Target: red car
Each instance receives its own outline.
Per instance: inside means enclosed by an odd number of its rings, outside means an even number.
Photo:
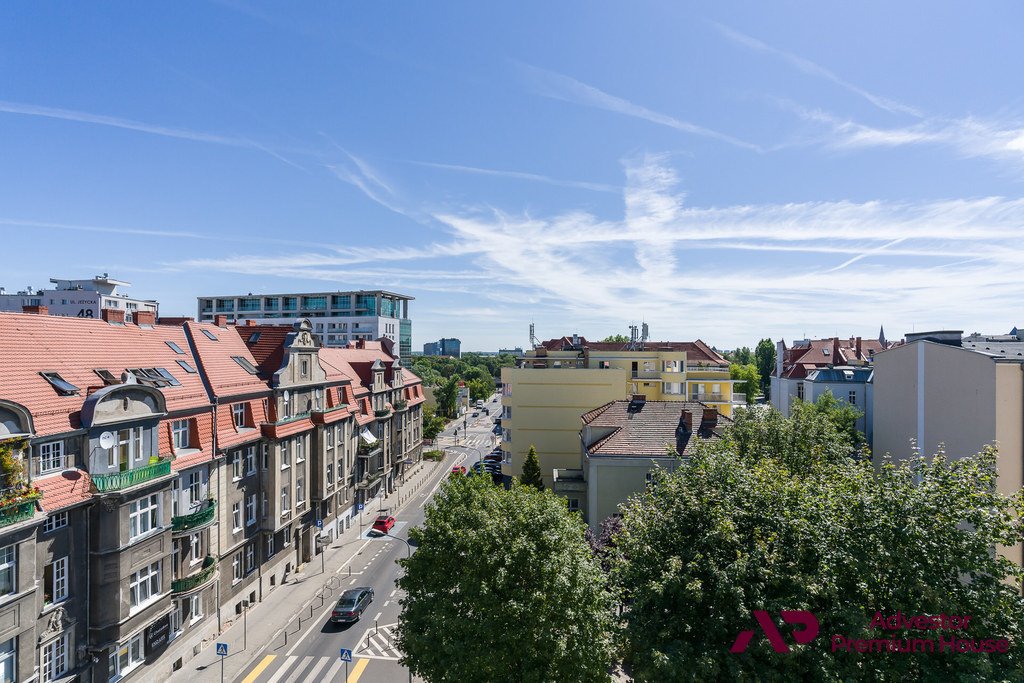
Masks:
[[[375,521],[372,526],[372,529],[383,534],[387,534],[392,529],[395,524],[395,518],[392,516],[380,515]]]
[[[465,475],[467,471],[466,466],[454,466],[451,471],[451,475]]]

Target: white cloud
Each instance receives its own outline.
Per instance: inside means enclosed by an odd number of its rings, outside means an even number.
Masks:
[[[409,161],[408,163],[426,167],[463,173],[498,177],[538,182],[556,186],[588,190],[600,192],[617,193],[621,192],[623,188],[605,184],[584,181],[562,180],[545,175],[525,172],[488,169],[461,165],[414,161]]]

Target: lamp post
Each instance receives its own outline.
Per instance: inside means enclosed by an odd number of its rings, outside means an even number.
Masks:
[[[411,544],[405,539],[385,534],[387,538],[400,541],[406,544],[407,550],[407,560],[411,558]],[[410,667],[409,672],[409,679],[410,683],[412,682],[412,673]]]

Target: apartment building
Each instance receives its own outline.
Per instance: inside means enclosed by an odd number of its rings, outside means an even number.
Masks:
[[[51,278],[52,287],[35,289],[31,287],[9,294],[4,287],[0,287],[0,311],[21,312],[27,307],[38,307],[39,312],[52,315],[99,319],[101,310],[108,309],[123,310],[126,322],[132,322],[135,311],[147,311],[158,315],[159,305],[157,301],[130,297],[122,289],[132,286],[128,282],[112,279],[105,273],[88,280],[76,280]]]
[[[428,356],[451,356],[457,358],[461,358],[461,341],[456,338],[443,338],[436,342],[425,343],[423,347],[423,355]]]
[[[307,322],[262,332],[271,343],[258,347],[257,327],[235,328],[224,321],[158,326],[151,312],[137,312],[133,325],[124,321],[123,310],[105,310],[95,320],[0,312],[0,451],[6,451],[0,498],[0,680],[160,680],[210,642],[225,612],[238,615],[246,604],[259,601],[319,551],[316,521],[322,521],[328,539],[349,522],[357,501],[389,493],[420,454],[422,391],[418,377],[401,368],[380,342],[354,343],[351,349],[322,349]],[[371,490],[355,477],[360,424],[375,426],[389,470]],[[359,370],[368,365],[366,385]]]
[[[641,394],[628,399],[611,401],[582,415],[579,441],[581,449],[579,467],[572,469],[557,469],[553,471],[553,491],[567,499],[569,509],[579,511],[592,529],[597,529],[603,519],[618,513],[618,507],[632,495],[642,492],[651,480],[655,470],[674,471],[685,458],[690,456],[699,442],[717,440],[732,421],[710,405],[689,401],[649,401]]]
[[[359,291],[245,295],[207,296],[198,298],[198,321],[212,321],[218,315],[224,315],[229,323],[250,320],[262,325],[293,324],[301,319],[309,319],[322,347],[345,347],[350,341],[387,339],[393,344],[400,358],[407,359],[412,356],[412,324],[409,314],[409,303],[414,297],[382,290]]]
[[[730,417],[735,406],[746,403],[746,396],[733,392],[728,361],[703,342],[649,342],[617,343],[589,342],[583,337],[575,335],[546,341],[527,351],[517,368],[502,368],[503,398],[502,429],[503,475],[519,477],[530,445],[536,446],[547,486],[551,484],[551,472],[555,469],[572,469],[579,466],[579,416],[606,403],[642,393],[649,401],[700,402],[714,407],[720,414]]]
[[[884,453],[900,460],[914,455],[915,445],[925,456],[944,450],[948,457],[959,458],[976,454],[986,445],[998,445],[998,490],[1008,495],[1019,491],[1024,484],[1024,355],[996,352],[963,347],[960,330],[907,334],[905,343],[876,354],[874,365],[874,452],[877,462]],[[1019,545],[1002,551],[1017,563],[1024,561]]]

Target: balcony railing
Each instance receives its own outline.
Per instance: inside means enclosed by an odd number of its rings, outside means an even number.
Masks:
[[[690,400],[708,403],[725,403],[732,402],[736,394],[733,394],[732,397],[719,393],[705,393],[701,394],[693,394]]]
[[[33,518],[36,510],[36,501],[42,496],[36,489],[26,486],[19,486],[1,491],[0,493],[0,527],[6,526]]]
[[[744,393],[733,392],[731,396],[732,403],[741,404],[747,404],[747,395]]]
[[[391,414],[391,410],[387,408],[383,408],[385,409],[375,410],[374,413],[375,417],[379,419],[386,418]]]
[[[170,474],[171,470],[171,462],[167,458],[152,464],[139,468],[108,474],[99,474],[91,475],[92,482],[99,493],[124,489]]]
[[[379,471],[372,474],[366,475],[356,483],[356,489],[366,489],[371,487],[381,480],[383,477],[383,471]]]
[[[173,593],[181,593],[190,591],[201,586],[210,581],[217,567],[217,562],[215,557],[207,555],[203,564],[203,568],[197,573],[182,579],[173,580],[171,586]]]
[[[408,408],[408,402],[404,400],[399,400],[401,401],[396,401],[393,405],[394,409],[399,412],[404,411]]]
[[[180,532],[197,528],[212,522],[216,514],[216,501],[211,499],[206,502],[205,507],[195,512],[185,515],[172,517],[172,532]]]

